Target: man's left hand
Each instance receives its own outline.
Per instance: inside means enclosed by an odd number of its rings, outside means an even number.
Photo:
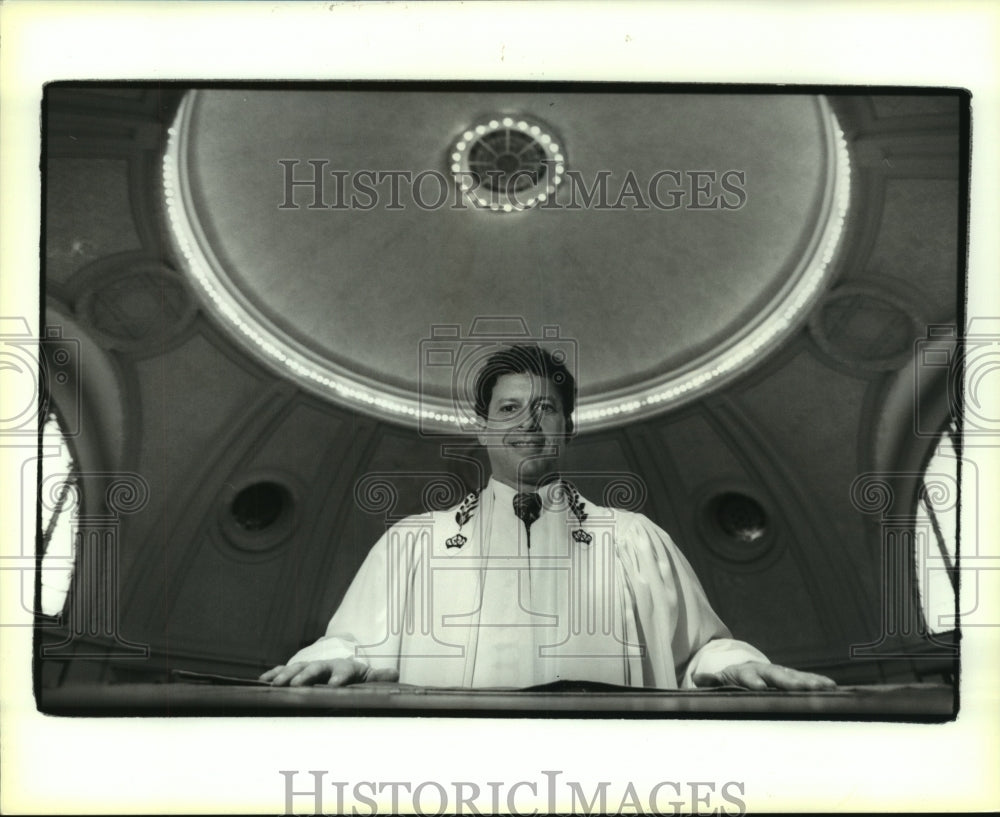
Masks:
[[[834,689],[837,685],[833,680],[818,674],[796,670],[773,664],[752,661],[730,666],[720,671],[712,673],[703,672],[694,674],[692,679],[696,687],[707,687],[731,685],[744,687],[753,690],[762,690],[770,688],[785,690],[808,691]]]

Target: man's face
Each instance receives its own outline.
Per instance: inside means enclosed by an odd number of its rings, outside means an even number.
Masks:
[[[567,441],[564,408],[559,394],[548,380],[533,374],[502,374],[496,382],[488,408],[488,416],[478,437],[480,443],[486,446],[493,474],[496,479],[516,489],[535,487],[544,476],[554,470],[563,446]]]

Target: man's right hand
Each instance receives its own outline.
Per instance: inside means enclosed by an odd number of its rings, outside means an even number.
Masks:
[[[375,669],[356,659],[348,658],[300,662],[287,665],[279,665],[261,674],[259,680],[269,682],[274,686],[302,686],[320,684],[332,686],[343,686],[351,684],[377,681],[390,682],[397,682],[400,674],[394,669]]]

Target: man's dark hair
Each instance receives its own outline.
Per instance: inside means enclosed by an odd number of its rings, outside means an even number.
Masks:
[[[536,344],[520,344],[502,348],[490,356],[477,374],[474,388],[476,413],[484,420],[488,418],[489,406],[496,383],[501,376],[509,374],[533,374],[550,381],[560,397],[566,422],[567,433],[572,432],[573,424],[571,416],[575,406],[576,392],[575,379],[563,361]]]

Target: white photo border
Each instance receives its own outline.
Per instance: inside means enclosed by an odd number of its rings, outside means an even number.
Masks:
[[[998,318],[1000,134],[1000,10],[990,2],[731,3],[217,3],[185,2],[45,3],[13,0],[0,9],[2,105],[0,315],[24,315],[37,333],[40,202],[40,104],[44,82],[70,79],[111,80],[515,79],[704,82],[956,87],[972,91],[972,158],[968,318]],[[592,786],[605,779],[646,792],[659,781],[740,781],[750,811],[984,811],[1000,804],[997,677],[1000,633],[991,627],[963,631],[961,709],[957,722],[940,724],[762,721],[467,720],[455,719],[58,718],[37,714],[31,691],[31,628],[0,628],[1,812],[6,813],[282,813],[285,789],[280,770],[299,770],[298,787],[308,786],[307,770],[328,770],[327,779],[349,781],[541,781],[546,769]],[[20,500],[5,488],[0,499],[3,556],[19,552]],[[983,479],[982,496],[997,496],[994,447],[967,448]],[[977,553],[998,559],[996,509],[982,508],[978,524],[986,533]],[[996,622],[999,571],[979,577],[979,601]],[[19,602],[19,572],[0,571],[0,614]],[[7,487],[23,451],[0,446]]]

